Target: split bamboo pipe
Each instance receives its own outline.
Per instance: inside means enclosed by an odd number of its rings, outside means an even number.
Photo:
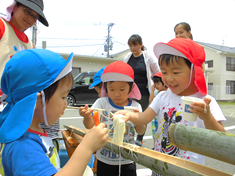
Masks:
[[[231,174],[216,170],[206,166],[183,159],[155,151],[145,148],[140,147],[130,144],[123,142],[122,146],[121,147],[111,141],[113,140],[109,138],[108,141],[105,146],[107,148],[118,154],[120,153],[124,158],[134,161],[163,175],[174,176],[196,176],[200,175],[215,176],[231,176]],[[72,126],[68,126],[64,125],[65,128],[71,132],[75,133],[83,137],[85,136],[86,132],[87,131]]]
[[[186,126],[181,125],[177,124],[171,124],[168,131],[168,137],[171,144],[181,149],[186,151],[190,151],[210,157],[225,162],[235,165],[235,134],[232,134],[218,131],[205,129]]]

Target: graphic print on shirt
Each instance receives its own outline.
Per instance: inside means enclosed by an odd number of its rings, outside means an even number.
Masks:
[[[177,123],[181,121],[182,119],[182,115],[181,117],[179,112],[178,114],[175,108],[170,108],[169,107],[168,112],[164,112],[163,116],[164,116],[162,120],[163,127],[163,131],[161,141],[161,147],[160,152],[175,156],[178,155],[179,151],[179,148],[174,146],[169,142],[168,135],[167,135],[169,127],[171,123]]]
[[[105,123],[105,127],[109,129],[108,130],[109,138],[112,138],[114,133],[113,123],[112,116],[116,111],[112,111],[109,113],[106,111],[104,111],[102,117],[100,117],[102,123]],[[126,123],[125,128],[124,138],[123,142],[130,143],[134,144],[135,129],[133,124],[131,123]],[[112,151],[108,149],[104,148],[102,148],[100,152],[102,158],[106,158],[106,160],[115,161],[119,161],[119,155]]]

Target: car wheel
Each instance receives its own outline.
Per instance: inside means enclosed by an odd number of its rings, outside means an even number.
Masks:
[[[74,106],[75,102],[75,98],[71,95],[68,95],[67,98],[67,102],[68,106]]]

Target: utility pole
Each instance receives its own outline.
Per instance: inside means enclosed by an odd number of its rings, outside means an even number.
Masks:
[[[114,24],[115,23],[109,23],[108,26],[108,42],[107,40],[108,44],[107,57],[109,57],[110,41],[110,33],[111,29]]]
[[[36,48],[37,38],[37,27],[36,22],[33,26],[32,33],[32,41],[34,48]]]

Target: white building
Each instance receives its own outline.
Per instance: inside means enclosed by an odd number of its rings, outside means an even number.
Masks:
[[[73,62],[73,70],[72,72],[74,76],[82,72],[89,71],[98,71],[103,67],[104,67],[113,62],[119,60],[123,60],[124,58],[130,50],[128,49],[126,50],[125,50],[116,54],[112,55],[109,57],[100,57],[90,56],[78,55],[74,55]],[[59,53],[60,55],[66,59],[69,57],[69,54],[65,54]]]
[[[206,54],[206,79],[208,87],[208,94],[209,94],[217,99],[215,100],[234,100],[235,98],[235,47],[229,47],[211,44],[200,42],[196,42],[198,43],[204,47]]]

